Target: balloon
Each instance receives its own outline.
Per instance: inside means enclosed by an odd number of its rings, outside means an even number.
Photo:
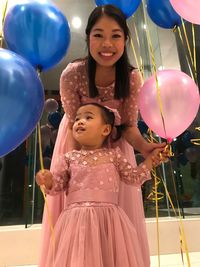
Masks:
[[[186,148],[192,146],[193,145],[191,141],[192,138],[194,138],[194,136],[190,131],[186,131],[182,134],[181,139],[181,140],[183,144]]]
[[[35,68],[39,68],[41,70],[47,70],[59,62],[66,53],[70,42],[70,30],[66,18],[52,3],[46,0],[41,1],[37,0],[30,1],[24,0],[9,9],[5,19],[4,28],[4,37],[9,49],[25,57]]]
[[[127,18],[131,16],[137,9],[139,6],[141,2],[141,0],[95,0],[97,6],[99,6],[109,4],[115,5],[117,7],[124,13]]]
[[[157,95],[156,83],[154,75],[147,79],[141,89],[139,96],[139,106],[142,118],[149,127],[153,131],[160,136],[169,140],[173,139],[182,133],[191,124],[195,117],[198,111],[199,105],[199,92],[198,88],[193,80],[189,76],[182,72],[178,70],[163,70],[157,72],[158,82],[163,112],[164,121],[165,125],[165,130],[164,128],[160,110],[160,107]]]
[[[46,169],[50,169],[51,163],[51,158],[49,157],[44,157],[43,160],[44,168]]]
[[[57,101],[55,99],[49,98],[51,99],[48,99],[45,101],[44,110],[48,113],[56,112],[57,111],[59,106]]]
[[[200,24],[200,0],[170,0],[170,2],[171,4],[178,14],[186,20],[192,23],[196,24]]]
[[[197,161],[199,159],[200,151],[198,147],[194,146],[192,147],[190,147],[185,150],[185,155],[189,162],[193,163]]]
[[[41,142],[43,154],[46,149],[46,147],[50,146],[51,128],[50,130],[50,127],[47,125],[43,125],[40,127],[41,135]]]
[[[182,165],[184,166],[188,163],[188,159],[186,158],[185,154],[182,153],[178,155],[177,158],[178,162]]]
[[[51,141],[54,146],[57,138],[58,130],[56,129],[52,131],[51,134]]]
[[[61,121],[62,117],[61,113],[56,111],[57,112],[51,113],[48,115],[48,120],[51,125],[56,129],[58,129],[59,125]]]
[[[154,23],[163,28],[171,29],[172,28],[181,24],[181,18],[175,11],[170,3],[170,1],[168,0],[147,0],[147,11],[149,16]]]
[[[6,155],[18,146],[31,134],[40,118],[43,109],[44,101],[44,92],[41,81],[38,77],[37,73],[31,65],[22,57],[8,50],[0,49],[0,157]]]
[[[147,133],[148,129],[148,127],[144,121],[140,120],[138,122],[138,127],[140,131],[141,134]]]

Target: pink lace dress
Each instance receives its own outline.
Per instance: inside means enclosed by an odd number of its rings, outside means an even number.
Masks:
[[[118,197],[120,184],[120,180],[128,184],[134,184],[139,186],[149,178],[149,172],[144,164],[134,168],[129,164],[127,160],[121,152],[119,148],[112,149],[102,148],[103,149],[73,151],[66,154],[59,160],[53,172],[54,180],[54,187],[46,193],[54,195],[61,191],[67,191],[66,206],[62,212],[55,226],[55,238],[50,245],[47,258],[46,267],[131,267],[145,267],[140,246],[138,242],[138,237],[134,227],[125,213],[118,205]]]
[[[72,140],[66,139],[67,130],[69,124],[72,125],[77,110],[82,103],[91,102],[97,102],[103,105],[117,110],[121,116],[122,122],[128,125],[137,127],[137,116],[138,112],[137,99],[138,92],[141,86],[141,77],[139,72],[133,70],[130,76],[130,95],[128,98],[119,100],[114,99],[114,83],[106,87],[98,87],[99,96],[95,98],[90,98],[88,91],[88,82],[86,70],[86,61],[77,61],[68,65],[61,75],[61,79],[60,90],[62,103],[66,114],[64,115],[60,125],[52,159],[51,170],[52,172],[54,169],[55,163],[58,156],[67,152],[71,146]],[[129,186],[124,183],[120,183],[119,194],[119,204],[128,216],[136,230],[138,238],[138,243],[141,248],[143,259],[146,267],[150,267],[150,259],[144,215],[142,196],[140,186]],[[42,237],[40,258],[39,265],[41,267],[45,266],[47,251],[49,246],[50,234],[50,229],[46,209],[44,209],[42,231]],[[53,224],[55,224],[65,205],[65,194],[60,194],[56,196],[48,196],[48,203],[52,218]],[[136,166],[133,148],[122,138],[113,144],[113,147],[118,146],[132,165]]]

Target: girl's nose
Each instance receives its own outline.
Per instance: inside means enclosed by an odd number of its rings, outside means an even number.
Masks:
[[[78,125],[80,125],[84,124],[84,123],[83,119],[79,119],[81,120],[78,120]]]

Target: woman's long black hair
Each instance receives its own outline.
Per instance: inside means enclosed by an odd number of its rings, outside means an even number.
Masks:
[[[124,33],[126,41],[128,38],[130,41],[130,33],[126,22],[126,18],[122,11],[116,7],[112,5],[102,5],[104,6],[99,6],[95,8],[88,18],[88,22],[85,30],[87,38],[88,54],[88,71],[89,87],[89,91],[90,97],[94,98],[99,95],[98,91],[95,84],[96,62],[91,55],[89,49],[89,38],[91,30],[96,23],[101,17],[105,15],[115,20],[122,29]],[[115,85],[115,90],[114,99],[121,99],[129,96],[130,92],[130,73],[133,68],[130,64],[127,53],[126,48],[124,48],[124,52],[120,59],[116,62]]]

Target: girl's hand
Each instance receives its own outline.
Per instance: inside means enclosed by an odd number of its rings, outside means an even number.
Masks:
[[[49,170],[45,169],[44,170],[40,170],[36,175],[36,183],[40,186],[44,185],[47,188],[45,189],[51,190],[51,189],[53,185],[53,176],[51,172]]]

